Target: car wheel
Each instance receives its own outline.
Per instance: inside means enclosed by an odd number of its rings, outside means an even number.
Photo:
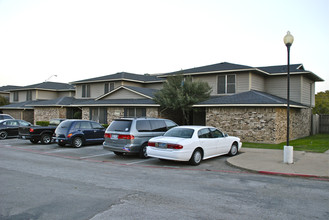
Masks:
[[[148,158],[147,153],[147,145],[145,144],[144,143],[141,147],[139,154],[139,157],[144,159],[147,158]]]
[[[233,143],[230,150],[228,154],[230,155],[228,156],[233,156],[237,155],[238,151],[238,147],[236,143]]]
[[[75,137],[72,142],[72,145],[77,148],[80,148],[81,147],[83,143],[82,138],[78,137]]]
[[[34,139],[30,139],[30,142],[34,144],[36,144],[40,141],[39,140],[32,138]]]
[[[52,139],[50,134],[43,134],[41,137],[41,143],[43,144],[47,144],[51,143],[51,141]]]
[[[121,156],[125,153],[121,152],[114,152],[114,154],[118,156]]]
[[[189,161],[190,164],[196,166],[200,164],[202,160],[202,151],[200,149],[196,149],[193,153],[190,160]]]
[[[6,139],[8,134],[7,133],[6,131],[0,131],[0,139]]]

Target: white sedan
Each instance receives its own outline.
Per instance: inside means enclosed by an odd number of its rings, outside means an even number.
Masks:
[[[168,160],[185,161],[189,161],[193,165],[199,165],[201,161],[207,159],[218,156],[227,154],[231,156],[236,155],[241,148],[242,144],[239,138],[226,135],[214,127],[206,126],[179,126],[169,130],[162,136],[151,138],[148,143],[147,150],[147,156]]]

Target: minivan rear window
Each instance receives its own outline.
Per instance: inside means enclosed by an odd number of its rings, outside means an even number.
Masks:
[[[129,132],[131,127],[132,121],[130,120],[114,120],[110,125],[107,130],[110,131],[116,131],[125,132]]]
[[[149,120],[140,120],[136,121],[136,129],[140,132],[148,132],[152,131],[151,126]]]
[[[152,131],[157,132],[165,132],[167,131],[167,127],[165,122],[163,121],[165,120],[150,120],[151,125],[152,129]]]

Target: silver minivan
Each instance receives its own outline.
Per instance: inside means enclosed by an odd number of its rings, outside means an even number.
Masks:
[[[103,148],[107,150],[113,151],[116,155],[131,154],[138,154],[142,158],[147,158],[146,150],[147,144],[149,139],[157,136],[162,136],[167,130],[178,125],[174,122],[168,119],[152,118],[123,118],[121,119],[115,119],[108,127],[105,132],[105,140],[103,144]]]

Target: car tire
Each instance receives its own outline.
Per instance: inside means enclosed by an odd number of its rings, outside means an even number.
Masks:
[[[141,147],[139,154],[139,157],[143,159],[144,159],[148,158],[146,148],[147,150],[147,144],[143,144]]]
[[[34,144],[36,144],[40,141],[37,139],[32,138],[31,140],[30,138],[30,142]]]
[[[50,144],[52,139],[51,135],[49,134],[43,134],[41,137],[41,143],[44,144]]]
[[[9,134],[5,131],[0,131],[0,139],[6,139],[8,135]]]
[[[83,145],[83,141],[81,137],[75,137],[72,142],[72,146],[76,148],[79,148]]]
[[[194,166],[196,166],[200,164],[202,160],[203,157],[201,149],[198,149],[194,150],[194,151],[189,161],[190,164]]]
[[[238,147],[236,143],[233,143],[230,150],[228,154],[230,156],[234,156],[238,154]]]
[[[114,154],[118,156],[121,156],[125,153],[123,152],[118,152],[114,151]]]

